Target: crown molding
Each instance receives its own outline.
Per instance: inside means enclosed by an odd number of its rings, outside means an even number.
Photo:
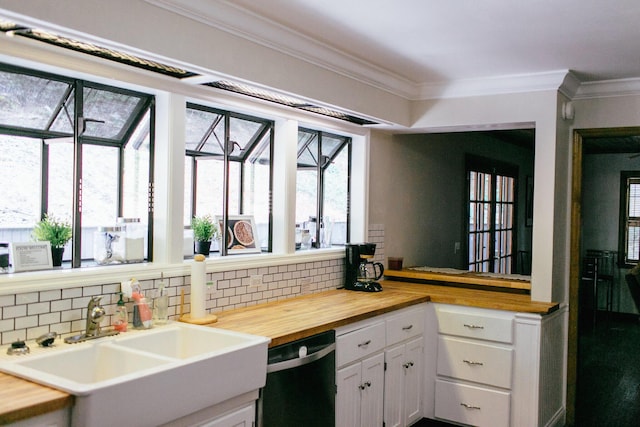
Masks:
[[[573,99],[588,99],[619,96],[640,95],[640,78],[631,78],[627,79],[607,80],[591,82],[585,82],[581,83]]]
[[[366,84],[408,99],[416,93],[417,84],[387,70],[346,54],[337,49],[284,26],[276,22],[248,11],[226,0],[148,0],[144,0],[148,3],[212,27],[272,49]],[[211,7],[215,2],[215,8]]]
[[[421,85],[419,96],[420,100],[433,99],[454,98],[474,96],[481,96],[501,94],[531,92],[553,90],[558,90],[565,81],[569,72],[568,70],[559,70],[546,72],[530,74],[506,75],[483,78],[458,80],[447,82]]]

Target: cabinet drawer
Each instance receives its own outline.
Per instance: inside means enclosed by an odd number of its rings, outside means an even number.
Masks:
[[[511,389],[513,349],[493,345],[470,342],[448,337],[440,336],[438,341],[437,374],[454,378],[492,385],[504,388]]]
[[[382,321],[336,337],[336,366],[339,367],[378,351],[382,350],[385,346],[385,323]]]
[[[513,314],[487,310],[467,310],[446,306],[448,307],[438,307],[436,311],[438,319],[439,333],[446,334],[507,343],[513,343]]]
[[[386,321],[386,345],[389,346],[400,342],[412,337],[422,335],[424,330],[425,314],[423,306],[388,317]]]
[[[492,390],[440,380],[436,380],[435,409],[435,417],[460,423],[481,427],[508,427],[510,416],[510,393]]]

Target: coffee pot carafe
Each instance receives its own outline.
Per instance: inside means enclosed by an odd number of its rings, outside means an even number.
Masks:
[[[362,260],[358,268],[358,272],[357,279],[358,282],[369,283],[375,282],[382,278],[384,272],[384,268],[382,264],[378,262],[370,262],[366,260]]]

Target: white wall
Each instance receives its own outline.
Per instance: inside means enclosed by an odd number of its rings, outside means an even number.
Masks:
[[[475,132],[440,134],[394,135],[383,134],[375,135],[371,148],[370,200],[370,222],[385,224],[385,249],[388,256],[403,256],[405,266],[423,265],[467,269],[467,257],[464,251],[466,235],[466,215],[465,196],[467,189],[465,174],[465,154],[468,153],[509,162],[519,166],[519,228],[517,232],[517,249],[531,251],[531,228],[524,225],[526,176],[533,173],[533,152]],[[454,249],[455,242],[460,242],[461,249],[456,253]]]

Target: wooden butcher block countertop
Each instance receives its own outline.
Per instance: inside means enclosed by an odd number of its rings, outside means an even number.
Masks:
[[[381,281],[384,291],[375,293],[334,290],[218,313],[218,321],[210,326],[270,337],[272,340],[271,347],[303,338],[350,323],[426,301],[529,313],[546,314],[553,312],[559,307],[557,303],[532,302],[529,295],[422,284],[388,281]]]
[[[430,300],[427,294],[407,292],[400,287],[399,289],[386,289],[382,292],[358,292],[343,290],[331,290],[264,304],[217,313],[218,321],[210,326],[238,331],[272,338],[270,347],[290,342],[354,322]]]
[[[70,406],[73,404],[74,397],[65,392],[60,391],[6,374],[0,372],[0,425],[9,424],[24,419],[40,415]]]

